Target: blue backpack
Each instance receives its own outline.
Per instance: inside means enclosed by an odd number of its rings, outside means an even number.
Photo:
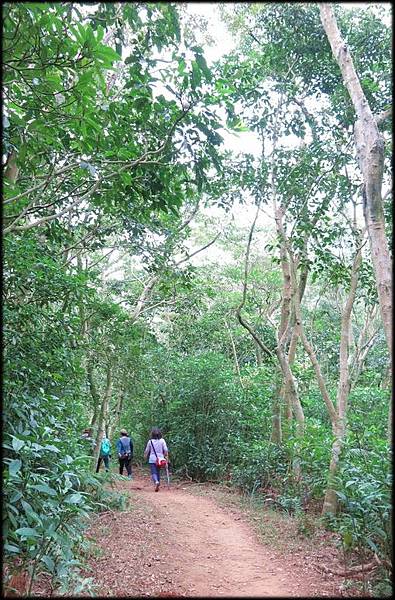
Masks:
[[[122,437],[120,438],[121,450],[121,458],[127,458],[127,459],[131,458],[131,441],[129,437]]]
[[[101,453],[106,456],[110,454],[111,449],[111,445],[108,439],[104,439],[101,444]]]

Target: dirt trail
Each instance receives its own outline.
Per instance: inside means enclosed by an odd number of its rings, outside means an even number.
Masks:
[[[275,569],[269,552],[255,542],[251,532],[246,524],[229,516],[211,500],[203,497],[196,497],[185,491],[173,489],[169,492],[165,489],[156,494],[149,493],[149,499],[157,509],[162,509],[171,528],[172,561],[182,565],[183,579],[189,583],[189,591],[195,596],[293,596],[291,587],[287,585],[286,574]]]
[[[135,473],[133,481],[119,481],[116,485],[118,489],[131,494],[131,509],[123,513],[107,513],[99,517],[90,533],[102,550],[102,554],[90,561],[96,580],[100,587],[100,595],[110,596],[121,595],[125,596],[264,597],[313,597],[334,595],[335,589],[333,584],[311,566],[308,571],[295,561],[295,556],[286,556],[258,542],[255,534],[241,511],[222,509],[212,498],[190,493],[187,486],[171,484],[169,489],[164,482],[156,494],[147,473]]]

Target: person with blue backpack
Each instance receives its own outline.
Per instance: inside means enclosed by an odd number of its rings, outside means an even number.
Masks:
[[[111,445],[110,441],[104,433],[103,438],[101,444],[99,456],[96,471],[96,473],[99,472],[101,463],[103,460],[105,467],[105,469],[108,473],[109,469],[109,460],[111,456]]]
[[[132,439],[128,435],[126,430],[122,429],[120,433],[121,437],[116,444],[119,460],[119,474],[123,476],[123,470],[125,466],[129,479],[133,478],[132,477],[132,468],[131,464],[133,456],[133,443]]]

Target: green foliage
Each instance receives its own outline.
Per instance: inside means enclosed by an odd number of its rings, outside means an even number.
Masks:
[[[337,493],[340,500],[342,511],[338,518],[337,528],[343,536],[343,542],[349,547],[361,551],[367,548],[386,560],[391,562],[393,558],[392,553],[392,513],[391,492],[392,480],[389,461],[383,460],[383,452],[379,450],[371,451],[349,448],[341,470],[341,483]]]
[[[48,573],[55,587],[67,581],[81,564],[75,557],[82,540],[86,519],[92,511],[100,511],[106,499],[102,497],[102,481],[88,472],[89,458],[86,448],[78,437],[78,420],[69,415],[64,404],[51,398],[42,397],[34,402],[32,398],[19,402],[17,427],[5,433],[3,445],[4,453],[3,490],[4,510],[3,514],[4,554],[6,561],[18,557],[20,566],[27,569],[32,582],[40,573]]]
[[[269,488],[282,489],[290,474],[290,456],[285,448],[266,440],[249,444],[245,441],[240,450],[240,458],[237,464],[233,467],[232,474],[232,482],[245,492],[251,494],[259,490],[264,492]]]
[[[233,462],[239,439],[238,426],[241,415],[241,400],[238,394],[239,388],[233,377],[231,364],[222,356],[209,351],[185,359],[181,357],[173,357],[173,362],[164,376],[163,395],[166,403],[161,416],[161,424],[171,442],[171,455],[176,469],[182,473],[187,473],[196,480],[219,479],[227,473]]]
[[[77,575],[87,545],[82,534],[92,512],[127,509],[127,496],[112,489],[112,476],[92,474],[92,445],[79,437],[90,423],[96,439],[103,423],[114,432],[123,425],[133,436],[137,461],[141,458],[152,425],[160,426],[169,445],[172,465],[177,473],[197,480],[228,481],[245,493],[262,495],[266,504],[295,514],[301,535],[313,532],[308,503],[320,501],[325,491],[333,436],[330,421],[309,359],[300,340],[292,367],[305,417],[304,438],[296,435],[294,419],[285,418],[279,371],[236,319],[247,274],[244,316],[275,358],[282,299],[281,236],[257,223],[246,270],[243,265],[249,228],[230,225],[230,209],[236,200],[269,210],[273,195],[283,214],[289,252],[308,274],[301,315],[334,405],[339,377],[341,307],[350,282],[350,263],[358,241],[351,222],[351,211],[360,204],[360,183],[349,141],[355,114],[323,31],[317,5],[289,3],[231,5],[222,8],[232,30],[240,35],[240,46],[212,67],[206,59],[193,18],[181,32],[184,8],[173,3],[105,3],[80,5],[63,3],[6,3],[3,8],[4,134],[4,446],[3,479],[5,561],[27,570],[31,582],[42,573],[48,574],[58,594],[93,592],[92,582]],[[342,535],[344,548],[373,551],[386,561],[392,561],[389,459],[386,438],[388,399],[388,353],[377,315],[364,359],[358,345],[378,297],[366,245],[354,309],[350,349],[351,381],[346,438],[336,485],[341,511],[332,524]],[[339,23],[349,43],[362,85],[374,113],[388,108],[391,98],[389,31],[373,9],[347,11],[337,7]],[[215,238],[208,218],[195,216],[201,205],[223,207],[225,216],[211,218],[225,260],[187,268],[189,241],[206,244]],[[222,153],[223,129],[261,137],[262,155]],[[280,405],[283,439],[278,445],[271,442],[274,407]],[[389,201],[385,207],[388,231],[392,226]],[[295,460],[301,466],[301,477],[295,479]],[[387,150],[385,172],[390,171]]]

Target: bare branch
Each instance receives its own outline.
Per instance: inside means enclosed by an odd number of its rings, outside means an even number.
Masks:
[[[248,284],[248,270],[250,249],[254,230],[259,213],[260,205],[260,201],[258,204],[256,213],[250,229],[245,257],[243,289],[242,299],[236,310],[236,315],[239,322],[250,334],[262,350],[271,358],[273,358],[273,354],[269,348],[265,345],[246,320],[242,317],[241,312],[245,304]]]
[[[32,223],[21,226],[15,227],[12,225],[4,229],[4,234],[14,231],[25,231],[51,221],[65,214],[74,208],[78,205],[84,200],[92,195],[97,189],[99,185],[100,181],[99,179],[86,193],[81,196],[74,202],[70,205],[58,212],[38,220]]]
[[[217,240],[221,233],[220,231],[214,238],[214,239],[204,246],[200,248],[183,259],[178,262],[177,262],[175,266],[178,266],[183,263],[187,261],[194,256],[202,251],[206,249],[210,246]]]
[[[383,122],[389,117],[392,115],[392,107],[390,107],[390,108],[374,116],[377,125],[381,124]]]
[[[20,199],[48,185],[49,181],[54,178],[54,177],[69,171],[75,168],[75,164],[69,165],[58,170],[53,172],[49,177],[46,177],[44,181],[21,193],[8,199],[3,201],[3,205],[6,205],[12,202],[15,202]]]

